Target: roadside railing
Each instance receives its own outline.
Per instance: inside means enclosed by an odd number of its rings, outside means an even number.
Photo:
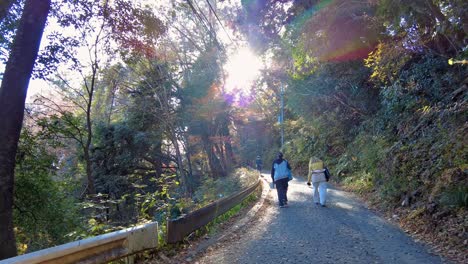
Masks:
[[[154,222],[134,227],[73,242],[50,248],[45,249],[11,258],[0,261],[0,264],[31,264],[42,263],[53,264],[82,263],[92,264],[95,263],[104,263],[132,255],[145,250],[157,248],[158,244],[158,222]],[[239,203],[251,194],[261,184],[259,179],[255,184],[237,193],[225,198],[223,198],[189,214],[179,218],[167,221],[167,243],[175,243],[183,240],[188,235],[194,231],[207,224]]]
[[[184,237],[215,219],[218,216],[226,212],[233,207],[241,202],[255,190],[260,184],[260,180],[257,180],[257,182],[251,186],[237,193],[214,202],[202,208],[192,212],[179,218],[167,221],[167,232],[166,243],[174,243],[182,241]]]
[[[158,226],[157,221],[147,224],[89,238],[34,252],[0,261],[0,264],[12,264],[55,263],[59,264],[76,263],[103,263],[122,258],[142,251],[147,249],[156,248],[158,244],[158,238],[157,234]]]

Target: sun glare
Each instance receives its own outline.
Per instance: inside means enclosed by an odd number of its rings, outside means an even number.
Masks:
[[[230,56],[228,61],[224,68],[227,73],[226,88],[226,92],[234,94],[234,93],[239,97],[243,95],[249,95],[253,84],[256,79],[259,75],[262,64],[260,59],[250,51],[247,47],[243,47],[235,52],[232,56]]]

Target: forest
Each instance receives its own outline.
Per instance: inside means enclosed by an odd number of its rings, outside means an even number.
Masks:
[[[358,194],[377,210],[399,222],[403,228],[449,257],[467,257],[468,233],[467,117],[468,111],[468,1],[462,0],[240,0],[177,0],[171,1],[93,0],[1,0],[0,9],[0,260],[14,256],[151,221],[162,223],[237,191],[254,181],[258,175],[252,168],[258,154],[267,171],[277,152],[282,151],[298,177],[306,176],[309,157],[321,157],[330,168],[334,185]],[[40,83],[40,92],[32,88]]]

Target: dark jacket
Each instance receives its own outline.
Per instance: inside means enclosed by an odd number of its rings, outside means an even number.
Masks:
[[[257,167],[257,168],[262,166],[262,160],[259,158],[257,158],[255,162]]]
[[[275,164],[280,164],[282,163],[284,159],[280,158],[279,158],[275,160],[272,165],[271,174],[272,182],[274,182],[274,177],[275,171],[274,164],[277,163]],[[291,170],[291,166],[290,166],[289,162],[285,161],[287,162],[287,167],[290,171]]]

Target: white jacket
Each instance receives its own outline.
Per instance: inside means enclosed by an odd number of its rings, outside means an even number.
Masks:
[[[309,183],[311,178],[312,183],[319,182],[326,182],[325,171],[325,169],[320,169],[318,170],[314,170],[309,172]]]

